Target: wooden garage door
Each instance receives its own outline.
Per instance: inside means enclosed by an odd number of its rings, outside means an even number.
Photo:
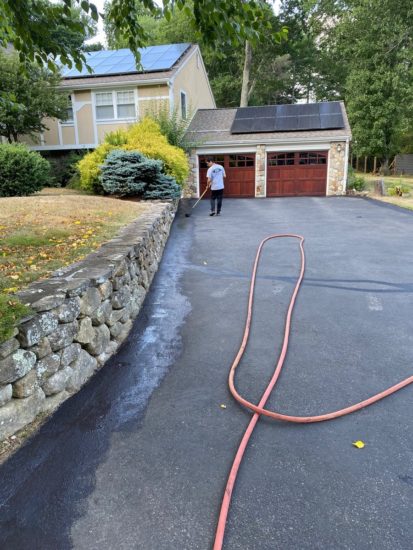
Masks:
[[[326,195],[327,165],[328,151],[308,151],[304,152],[276,152],[267,154],[267,197],[283,196],[306,195]]]
[[[226,171],[225,188],[224,193],[225,197],[238,198],[255,197],[255,153],[244,154],[211,155],[210,157],[218,164],[222,165]],[[199,171],[200,191],[201,195],[205,189],[207,181],[206,173],[207,173],[206,156],[199,156]],[[204,197],[209,197],[210,191]]]

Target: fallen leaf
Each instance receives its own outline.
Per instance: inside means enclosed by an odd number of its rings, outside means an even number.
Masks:
[[[14,280],[15,280],[19,279],[19,275],[10,275],[10,278]]]
[[[222,404],[219,406],[223,409],[226,409],[228,407],[224,404]]]
[[[359,440],[352,442],[352,444],[353,446],[359,449],[360,449],[364,448],[365,444],[363,441]]]

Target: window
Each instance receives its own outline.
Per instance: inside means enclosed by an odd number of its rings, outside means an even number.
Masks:
[[[68,102],[66,110],[67,117],[66,115],[66,120],[62,121],[62,124],[73,124],[74,122],[74,117],[72,101],[72,96],[70,95],[67,96]]]
[[[281,166],[294,165],[294,161],[295,153],[273,153],[268,155],[268,166]]]
[[[181,115],[183,119],[186,119],[187,117],[187,108],[186,97],[186,93],[182,91],[181,92]]]
[[[254,157],[243,155],[230,155],[229,158],[229,167],[254,167]]]
[[[100,92],[96,94],[96,120],[114,119],[114,113],[113,96],[112,92]]]
[[[117,92],[117,118],[136,118],[135,101],[134,91],[132,90],[130,91],[125,91]]]
[[[314,165],[315,164],[326,164],[327,162],[327,153],[309,152],[299,153],[299,164],[301,165],[310,164]]]
[[[205,169],[209,168],[208,167],[206,163],[206,158],[211,158],[213,161],[214,162],[223,166],[224,166],[224,156],[222,155],[210,155],[212,156],[204,157],[200,157],[200,168]]]
[[[133,90],[121,90],[123,91],[98,92],[95,94],[96,110],[96,117],[97,121],[107,120],[128,119],[136,119],[136,113],[135,94]]]

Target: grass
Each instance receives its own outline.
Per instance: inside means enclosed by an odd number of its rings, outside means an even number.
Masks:
[[[366,189],[375,199],[408,209],[413,210],[413,176],[375,176],[371,174],[366,174],[359,172],[355,175],[362,177],[366,180]],[[396,187],[400,187],[405,190],[402,197],[398,196],[392,196],[388,195],[384,196],[374,195],[374,180],[383,179],[386,192],[387,193]]]
[[[10,295],[36,280],[47,278],[54,271],[81,259],[117,234],[122,227],[135,219],[147,209],[147,204],[84,194],[74,190],[47,188],[41,192],[30,197],[20,197],[0,198],[0,296],[0,342],[8,338],[11,332],[10,316],[16,300]]]

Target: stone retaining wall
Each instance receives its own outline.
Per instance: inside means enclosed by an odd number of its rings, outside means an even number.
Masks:
[[[14,331],[13,337],[0,345],[0,441],[31,423],[39,414],[51,412],[86,382],[107,360],[117,349],[127,336],[138,313],[153,277],[157,270],[176,210],[176,203],[151,203],[148,211],[122,231],[119,235],[83,260],[56,273],[48,280],[37,282],[17,294],[22,302],[30,306],[34,313],[21,321]]]

